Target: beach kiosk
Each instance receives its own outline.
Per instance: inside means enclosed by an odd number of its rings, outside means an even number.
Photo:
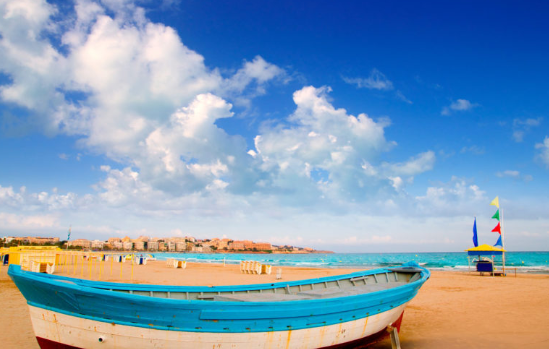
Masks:
[[[486,244],[482,245],[465,250],[468,254],[468,258],[469,270],[472,262],[475,265],[476,271],[481,273],[481,275],[486,272],[491,273],[492,276],[497,275],[504,275],[505,267],[505,262],[504,255],[506,251],[502,248],[500,248]],[[503,270],[497,270],[495,263],[495,256],[501,256]]]

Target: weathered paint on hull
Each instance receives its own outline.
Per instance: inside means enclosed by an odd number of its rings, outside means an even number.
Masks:
[[[264,349],[352,348],[356,348],[383,337],[388,323],[399,328],[406,303],[388,311],[361,319],[328,326],[296,330],[265,332],[231,333],[187,332],[150,329],[103,322],[72,316],[28,305],[36,337],[41,349],[60,348],[132,348],[151,348],[234,349],[247,349],[251,348]]]

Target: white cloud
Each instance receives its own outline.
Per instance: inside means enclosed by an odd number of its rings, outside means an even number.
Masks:
[[[2,229],[12,229],[16,230],[27,229],[41,229],[54,227],[58,226],[58,218],[52,215],[27,215],[6,213],[0,212],[0,226],[2,226]]]
[[[400,90],[397,90],[395,94],[398,99],[404,102],[409,104],[413,104],[413,102],[406,97]]]
[[[387,163],[383,163],[382,166],[385,170],[391,173],[401,175],[412,176],[431,170],[434,166],[435,161],[436,157],[433,151],[427,151],[416,156],[412,158],[408,161],[403,163],[397,163],[393,164]]]
[[[218,119],[233,117],[232,106],[224,97],[239,103],[264,93],[269,81],[289,79],[284,70],[258,56],[250,62],[244,61],[242,67],[229,77],[222,77],[218,70],[207,68],[201,55],[187,48],[172,28],[148,21],[143,12],[132,1],[112,1],[101,2],[79,1],[76,5],[73,20],[57,26],[50,22],[50,16],[57,10],[43,1],[34,15],[3,8],[10,14],[0,27],[6,62],[1,69],[12,78],[13,83],[4,86],[4,98],[35,111],[49,132],[58,132],[80,137],[79,145],[105,155],[122,164],[124,170],[105,169],[109,177],[97,186],[101,200],[115,206],[136,202],[132,193],[156,196],[158,191],[181,196],[217,191],[248,195],[256,192],[266,194],[289,192],[305,202],[314,203],[321,197],[341,198],[350,193],[364,201],[364,194],[380,185],[390,187],[395,183],[388,177],[397,177],[404,171],[417,173],[429,167],[424,155],[405,166],[420,169],[408,169],[398,164],[378,178],[367,174],[377,172],[375,161],[380,153],[391,149],[396,144],[385,139],[383,129],[391,124],[388,119],[373,120],[365,114],[350,115],[343,109],[334,108],[327,100],[328,88],[306,87],[294,93],[295,112],[287,118],[288,126],[264,127],[255,140],[255,149],[247,149],[243,138],[229,135],[215,124]],[[392,90],[392,83],[375,68],[369,77],[361,82],[367,88]],[[63,54],[52,46],[47,35],[38,35],[53,26],[67,48]],[[58,201],[59,206],[70,204],[68,199]],[[363,169],[365,162],[371,164],[369,172]]]
[[[512,170],[504,170],[506,171],[498,172],[497,171],[496,176],[502,178],[507,177],[512,178],[516,180],[521,180],[525,182],[529,182],[533,180],[533,176],[529,175],[521,175],[520,171]]]
[[[23,1],[0,2],[0,58],[0,71],[10,76],[11,83],[0,86],[0,98],[5,101],[19,105],[37,112],[32,118],[32,122],[41,125],[45,132],[51,134],[57,132],[43,117],[49,114],[55,114],[67,107],[62,94],[55,88],[63,83],[67,76],[67,60],[54,49],[50,43],[42,39],[42,33],[56,30],[55,25],[48,18],[56,12],[55,8],[44,1]]]
[[[545,166],[549,168],[549,138],[547,135],[542,143],[537,143],[534,147],[540,151],[536,157],[541,163],[545,164]]]
[[[134,156],[140,142],[169,119],[175,110],[190,103],[201,93],[215,93],[249,105],[252,98],[265,93],[266,84],[272,80],[286,78],[285,71],[258,56],[251,62],[244,61],[243,66],[232,76],[223,78],[217,69],[209,69],[204,64],[204,57],[184,46],[175,30],[162,24],[149,22],[144,16],[144,11],[131,1],[111,1],[102,2],[80,1],[76,3],[74,19],[59,24],[50,22],[50,17],[57,10],[47,3],[11,2],[0,7],[5,14],[0,24],[0,52],[3,58],[0,62],[0,69],[11,78],[12,83],[2,86],[0,93],[1,98],[27,108],[33,112],[30,122],[41,125],[42,131],[52,134],[60,132],[83,137],[81,143],[116,160],[125,160]],[[48,31],[54,31],[66,46],[62,53],[50,44]],[[112,10],[116,16],[105,15]]]
[[[481,155],[485,154],[485,149],[484,147],[480,147],[476,145],[474,145],[467,147],[463,147],[460,152],[460,153],[464,154],[465,153],[471,153],[475,155]]]
[[[397,176],[398,177],[389,177],[389,180],[393,181],[392,182],[392,184],[396,191],[400,191],[404,184],[402,178]]]
[[[255,151],[258,155],[259,165],[268,177],[265,182],[273,189],[312,192],[322,191],[324,195],[339,197],[342,192],[360,196],[368,186],[374,185],[367,178],[361,168],[364,163],[375,158],[381,152],[387,151],[394,146],[394,142],[388,142],[384,136],[384,128],[390,124],[388,120],[375,121],[363,113],[356,116],[347,114],[346,110],[334,108],[327,98],[328,87],[316,88],[309,86],[293,93],[297,109],[288,119],[290,125],[285,127],[281,125],[265,126],[255,140]],[[328,182],[323,182],[321,189],[316,182],[310,180],[312,170],[316,173],[324,173]]]
[[[229,90],[233,90],[241,92],[254,80],[260,85],[277,78],[284,77],[286,74],[284,70],[273,64],[266,62],[261,56],[256,56],[252,62],[244,61],[243,67],[236,72],[226,83]],[[263,89],[261,92],[264,93]]]
[[[13,209],[16,211],[56,211],[62,209],[69,209],[75,207],[78,198],[75,193],[68,193],[64,194],[58,193],[57,188],[53,188],[51,193],[45,192],[29,193],[25,187],[21,187],[18,192],[14,191],[12,187],[2,187],[0,184],[0,208],[9,209]]]
[[[0,203],[4,220],[23,227],[29,224],[53,228],[73,219],[81,229],[94,233],[152,231],[157,227],[140,227],[134,217],[149,217],[163,232],[178,229],[163,222],[168,218],[182,224],[194,219],[197,228],[206,221],[239,223],[240,218],[273,222],[291,217],[296,225],[312,206],[318,212],[337,214],[369,213],[387,215],[418,202],[421,207],[460,198],[466,200],[483,193],[473,184],[434,188],[423,197],[411,199],[404,189],[417,176],[434,168],[436,157],[432,151],[425,151],[399,163],[381,162],[380,155],[398,145],[385,137],[385,128],[391,126],[388,118],[374,119],[364,113],[353,115],[329,102],[329,87],[306,86],[294,93],[295,110],[278,124],[263,124],[255,139],[253,149],[249,149],[243,137],[230,135],[217,125],[218,120],[233,117],[233,104],[248,106],[254,97],[264,94],[271,81],[285,82],[290,78],[284,70],[258,56],[244,62],[232,75],[222,74],[226,70],[207,67],[201,55],[185,46],[174,29],[148,20],[143,10],[130,1],[100,1],[77,1],[72,19],[60,24],[50,21],[56,9],[45,2],[20,1],[0,4],[0,39],[0,70],[11,78],[0,90],[2,100],[28,109],[33,116],[30,121],[49,134],[61,133],[79,138],[79,146],[118,161],[119,166],[101,166],[105,178],[94,186],[95,194],[81,195],[56,189],[30,193],[24,188],[0,187]],[[394,90],[393,83],[375,68],[367,78],[344,79],[358,87],[376,90]],[[388,243],[398,239],[389,231],[367,237],[369,243]],[[454,110],[464,110],[475,105],[460,99],[450,107]],[[54,32],[65,46],[61,51],[50,40]],[[327,233],[314,241],[334,241]],[[396,97],[411,103],[399,90]],[[284,241],[309,242],[292,237]],[[59,154],[60,158],[69,159],[69,154]],[[272,235],[285,236],[276,230]]]
[[[355,85],[359,88],[363,88],[379,90],[393,90],[393,84],[383,73],[378,70],[374,68],[371,72],[369,78],[357,78],[341,77],[345,82],[349,84]],[[404,97],[401,93],[399,94]]]
[[[469,183],[465,180],[453,176],[450,182],[438,186],[428,187],[424,196],[416,196],[417,209],[421,212],[430,212],[430,214],[453,215],[470,213],[471,208],[476,206],[477,203],[488,200],[484,192],[476,185]]]
[[[500,177],[504,177],[506,176],[514,178],[519,178],[520,176],[520,172],[515,170],[507,170],[505,171],[496,173],[497,176]]]
[[[452,111],[467,111],[479,106],[479,104],[475,103],[471,103],[470,101],[463,99],[459,99],[456,101],[451,103],[450,106],[447,106],[442,109],[441,114],[446,116],[451,114]]]
[[[513,139],[517,142],[522,142],[524,138],[525,134],[529,132],[531,128],[536,127],[540,125],[543,119],[542,117],[535,119],[530,118],[526,119],[513,119]]]

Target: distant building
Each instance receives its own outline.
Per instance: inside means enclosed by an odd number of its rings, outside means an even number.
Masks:
[[[146,248],[147,242],[139,240],[138,240],[134,242],[134,249],[139,251],[143,251],[147,249]]]
[[[6,240],[7,243],[14,241],[18,241],[20,243],[29,243],[29,241],[27,237],[7,237]]]
[[[149,241],[147,245],[147,250],[152,251],[158,251],[159,249],[159,243],[156,241]]]
[[[105,242],[103,241],[97,240],[93,240],[91,243],[91,248],[94,249],[103,249]]]
[[[170,241],[167,243],[168,247],[168,251],[170,252],[174,252],[176,249],[176,243],[171,241]]]
[[[110,238],[107,240],[109,245],[114,246],[116,242],[122,243],[122,239],[120,238]]]
[[[218,249],[222,249],[229,248],[229,244],[232,243],[232,240],[228,239],[223,239],[218,242]]]
[[[29,243],[41,245],[48,244],[54,244],[59,243],[60,239],[56,237],[57,238],[45,237],[34,237],[28,236],[26,237],[6,237],[6,243],[8,243],[14,241],[20,241],[20,243]]]
[[[234,241],[228,245],[229,249],[236,250],[243,250],[245,249],[245,245],[244,241]]]
[[[123,250],[125,250],[129,251],[133,249],[133,242],[129,241],[125,241],[124,243],[123,241]]]
[[[187,247],[187,243],[185,242],[178,242],[174,244],[176,245],[175,249],[177,252],[186,251]]]
[[[28,241],[31,243],[41,244],[42,245],[47,243],[52,244],[58,243],[60,239],[56,237],[57,238],[35,237],[27,237]]]
[[[85,249],[89,249],[91,247],[91,243],[89,240],[85,239],[75,239],[77,240],[70,241],[66,244],[70,247],[70,246],[77,247],[81,247]]]
[[[269,243],[255,243],[253,246],[254,249],[261,251],[272,250],[272,245]]]

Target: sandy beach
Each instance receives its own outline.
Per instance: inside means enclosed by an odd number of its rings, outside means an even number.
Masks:
[[[549,348],[549,331],[545,330],[545,317],[549,312],[549,274],[519,274],[506,277],[492,277],[475,274],[452,272],[433,272],[431,277],[406,309],[400,335],[402,348]],[[227,285],[276,282],[276,266],[271,275],[253,275],[240,273],[238,265],[188,263],[187,269],[168,268],[162,260],[133,268],[133,282],[181,285]],[[0,274],[0,333],[3,348],[38,348],[33,332],[25,300],[8,276],[6,267],[2,267]],[[102,281],[131,282],[132,270],[131,263],[111,265],[107,263],[102,266],[91,265],[58,269],[55,274],[99,280],[100,273]],[[286,281],[349,273],[356,269],[322,269],[282,267],[282,281]],[[390,341],[386,340],[370,347],[377,349],[391,347]]]

